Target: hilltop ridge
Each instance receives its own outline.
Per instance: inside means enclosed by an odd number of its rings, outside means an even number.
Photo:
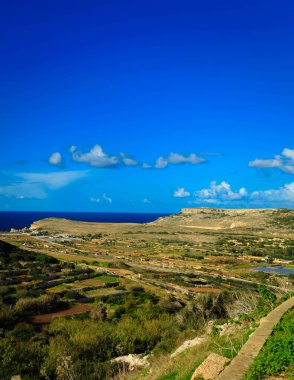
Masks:
[[[281,229],[287,231],[292,228],[294,217],[294,210],[286,209],[224,209],[216,208],[200,207],[198,208],[183,208],[180,213],[169,216],[168,217],[160,218],[151,224],[164,226],[167,225],[174,225],[202,230],[232,230],[232,229],[261,231],[265,229],[271,233],[277,233],[277,230],[281,231]]]
[[[202,207],[199,207],[195,208],[185,208],[181,209],[181,213],[184,214],[191,214],[204,213],[202,212],[209,213],[221,213],[221,212],[229,214],[240,214],[247,213],[245,214],[254,213],[265,212],[274,210],[276,209],[267,209],[263,208],[257,209],[243,209],[245,208],[239,209],[228,209],[220,208]]]

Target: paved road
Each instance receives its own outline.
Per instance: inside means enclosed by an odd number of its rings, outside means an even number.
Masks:
[[[241,380],[246,373],[255,358],[256,358],[267,339],[271,334],[274,327],[280,320],[285,313],[294,306],[294,296],[289,299],[280,305],[272,311],[264,318],[262,320],[259,327],[255,331],[241,349],[236,357],[232,361],[218,377],[217,380]]]

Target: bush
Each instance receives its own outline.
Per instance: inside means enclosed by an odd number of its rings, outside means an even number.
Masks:
[[[1,305],[0,306],[0,324],[1,328],[11,328],[15,323],[16,322],[17,318],[13,309],[11,306]]]
[[[17,341],[5,338],[0,340],[0,367],[1,379],[10,379],[14,375],[20,375],[24,379],[39,379],[39,376],[42,363],[46,354],[46,346],[40,341]]]
[[[267,301],[273,304],[276,300],[276,298],[275,294],[268,290],[268,288],[264,285],[260,284],[258,287],[258,290],[261,297],[264,301]]]
[[[77,300],[83,297],[79,292],[73,289],[71,290],[69,290],[65,293],[64,298],[69,299]]]
[[[35,298],[23,298],[18,300],[15,305],[14,309],[16,314],[20,316],[30,316],[30,315],[46,313],[52,311],[57,305],[57,301],[54,296],[45,294]]]

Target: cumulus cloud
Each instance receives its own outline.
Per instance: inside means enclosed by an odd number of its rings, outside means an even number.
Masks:
[[[86,176],[89,171],[65,171],[61,172],[41,173],[18,173],[13,175],[14,179],[10,184],[0,186],[0,195],[7,197],[13,197],[19,199],[43,199],[47,197],[48,190],[56,190],[64,187]]]
[[[278,168],[282,166],[283,162],[281,156],[277,155],[272,159],[256,159],[252,161],[249,162],[249,167],[264,168]]]
[[[90,200],[91,202],[96,203],[112,203],[112,198],[111,198],[104,193],[101,197],[97,198],[95,197],[91,197]]]
[[[260,191],[254,191],[251,195],[250,197],[253,201],[260,202],[264,203],[265,202],[272,204],[284,204],[282,203],[290,204],[294,204],[294,182],[287,184],[277,189],[273,189]]]
[[[162,157],[162,156],[157,159],[155,164],[155,168],[162,169],[166,168],[169,164],[177,165],[182,164],[189,163],[195,165],[203,163],[206,160],[202,157],[200,157],[195,154],[196,153],[192,153],[187,156],[177,153],[170,153],[168,157]]]
[[[195,165],[201,163],[205,161],[205,159],[201,157],[199,157],[194,153],[191,154],[187,156],[186,157],[180,154],[176,153],[171,153],[168,158],[169,163],[176,164],[190,163]]]
[[[160,169],[166,168],[168,165],[168,161],[167,159],[163,157],[159,157],[156,161],[155,166],[155,168]]]
[[[235,205],[235,204],[252,207],[293,207],[294,203],[294,182],[286,184],[276,189],[260,190],[249,192],[243,187],[233,190],[231,185],[225,181],[220,182],[219,184],[215,181],[210,183],[209,187],[194,192],[194,199],[188,203],[200,204],[231,205]]]
[[[282,153],[282,155],[286,157],[287,158],[294,160],[294,149],[285,148]]]
[[[91,164],[89,165],[102,168],[109,167],[115,167],[119,165],[119,161],[118,157],[114,156],[110,156],[105,153],[100,145],[96,144],[89,152],[84,153],[80,151],[78,151],[76,146],[71,146],[70,149],[71,154],[74,161],[86,163]]]
[[[89,152],[83,152],[79,150],[76,145],[72,145],[69,150],[74,161],[86,163],[92,166],[101,168],[124,167],[140,167],[144,169],[148,169],[153,167],[159,169],[163,169],[170,165],[190,164],[195,165],[205,162],[205,158],[201,157],[194,153],[192,153],[186,156],[178,153],[170,153],[167,157],[161,156],[157,158],[154,165],[147,163],[141,163],[134,158],[122,152],[121,154],[111,156],[105,153],[101,145],[96,144]],[[58,161],[58,157],[54,157],[52,161]]]
[[[177,189],[174,193],[173,196],[177,198],[182,198],[189,197],[190,195],[190,193],[183,188],[181,188]]]
[[[259,159],[259,158],[249,162],[248,166],[250,167],[261,168],[273,168],[281,170],[290,174],[294,174],[294,149],[285,148],[280,155],[273,156],[275,157],[274,158],[266,159]]]
[[[48,160],[48,162],[52,165],[61,165],[63,160],[62,157],[62,156],[59,152],[55,152],[51,154]]]
[[[121,159],[122,159],[122,163],[126,166],[137,166],[138,164],[138,162],[134,159],[129,157],[124,153],[120,153]]]
[[[212,181],[208,188],[202,189],[197,191],[196,190],[194,194],[196,198],[196,202],[215,203],[220,203],[229,201],[240,200],[246,197],[248,194],[247,190],[243,186],[238,190],[233,190],[231,186],[228,182],[224,181],[218,184],[216,181]]]

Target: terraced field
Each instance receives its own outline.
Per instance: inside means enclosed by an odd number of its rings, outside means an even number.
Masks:
[[[276,299],[293,290],[294,276],[288,273],[261,272],[255,269],[277,265],[294,268],[293,210],[222,210],[201,208],[184,210],[180,213],[148,224],[112,224],[87,223],[58,219],[47,219],[35,222],[30,229],[0,236],[0,322],[4,329],[3,347],[0,342],[0,366],[6,380],[15,375],[29,371],[31,378],[39,378],[41,371],[54,377],[59,369],[58,365],[47,363],[59,363],[60,358],[71,358],[73,372],[78,379],[110,378],[121,372],[122,368],[114,366],[112,360],[117,356],[158,352],[166,355],[185,340],[202,334],[210,320],[216,320],[220,323],[240,316],[242,328],[246,331],[248,314],[252,322],[269,312]],[[33,358],[41,352],[40,367],[34,366],[13,373],[14,364],[1,359],[16,343],[17,350],[23,350],[23,335],[27,341],[30,352],[26,355]],[[150,372],[145,379],[155,379]],[[90,351],[84,351],[83,347],[93,347]],[[88,367],[80,366],[86,361]],[[89,367],[94,377],[89,376]]]

